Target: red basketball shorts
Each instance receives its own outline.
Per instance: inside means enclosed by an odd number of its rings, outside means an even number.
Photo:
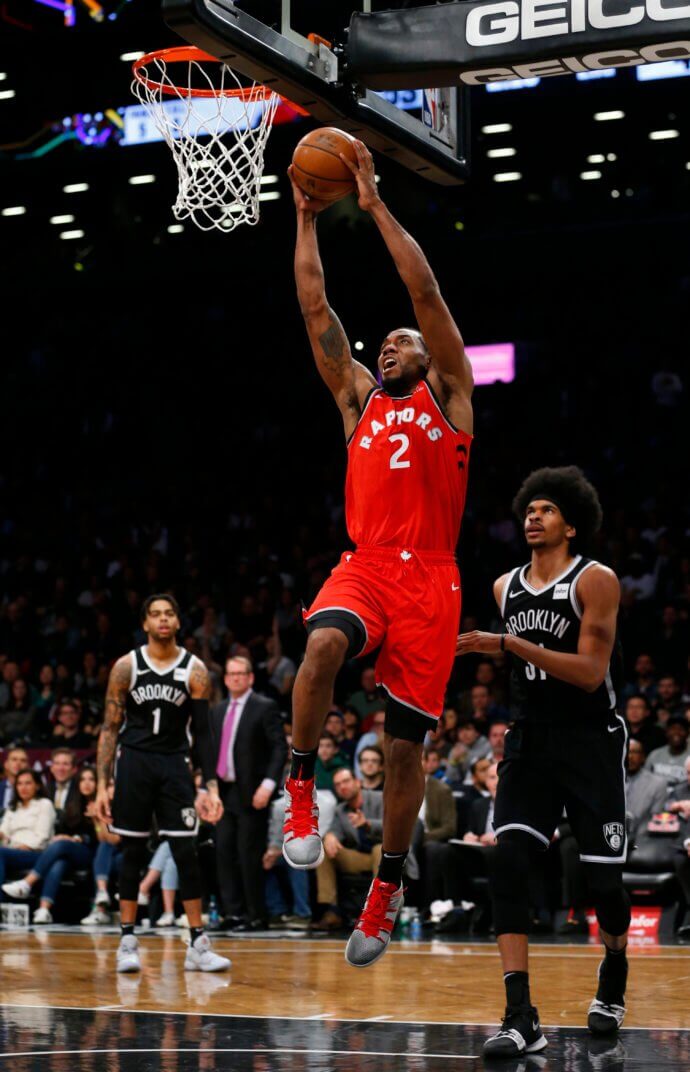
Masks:
[[[461,608],[460,578],[456,561],[451,554],[388,548],[361,548],[344,554],[304,616],[305,623],[325,612],[345,610],[358,619],[367,640],[358,655],[364,655],[381,646],[376,665],[377,681],[393,699],[421,714],[438,718],[443,710],[445,692],[454,660]]]

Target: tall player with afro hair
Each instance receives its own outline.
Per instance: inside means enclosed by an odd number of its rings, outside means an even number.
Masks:
[[[506,735],[504,760],[500,764],[494,819],[497,844],[491,886],[497,939],[503,966],[507,1005],[501,1029],[484,1044],[485,1056],[514,1057],[543,1049],[547,1044],[530,996],[528,968],[528,876],[535,853],[548,848],[564,807],[579,847],[604,946],[596,995],[589,1006],[588,1027],[595,1036],[616,1033],[624,1018],[627,971],[626,947],[631,905],[621,877],[627,850],[625,818],[625,763],[627,736],[624,720],[616,710],[621,658],[616,636],[620,586],[612,570],[584,556],[601,524],[602,511],[597,492],[578,467],[542,468],[528,475],[512,503],[532,555],[529,562],[496,579],[493,592],[505,625],[500,635],[473,631],[458,637],[458,654],[509,652],[512,661],[511,699],[516,718]]]

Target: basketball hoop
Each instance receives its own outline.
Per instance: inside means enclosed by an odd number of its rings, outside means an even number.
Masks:
[[[191,219],[202,230],[218,229],[228,233],[241,223],[256,224],[259,218],[259,199],[265,148],[274,115],[281,98],[270,89],[257,83],[243,87],[236,74],[223,62],[193,46],[184,46],[152,52],[134,61],[132,90],[147,111],[171,150],[178,170],[178,195],[172,210],[177,220]],[[175,64],[175,80],[168,70]]]

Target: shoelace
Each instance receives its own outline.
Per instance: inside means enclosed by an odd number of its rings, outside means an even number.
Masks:
[[[384,883],[376,879],[373,885],[364,908],[357,925],[366,937],[374,937],[383,942],[378,933],[383,930],[391,934],[395,920],[388,919],[387,914],[390,910],[390,902],[392,898],[398,891],[398,887],[391,883]]]
[[[304,838],[311,835],[318,835],[318,825],[316,820],[313,796],[313,778],[308,781],[294,780],[290,779],[286,789],[290,796],[290,802],[286,810],[286,819],[283,829],[284,835],[290,833],[296,838]]]

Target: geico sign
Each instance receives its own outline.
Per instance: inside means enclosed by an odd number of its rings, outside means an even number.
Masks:
[[[467,18],[465,32],[467,43],[475,48],[522,40],[527,40],[595,30],[617,30],[638,24],[646,17],[656,22],[676,21],[690,18],[690,3],[679,6],[665,6],[662,0],[647,0],[643,3],[631,3],[627,10],[614,14],[604,12],[604,0],[519,0],[502,0],[498,2],[471,8]]]
[[[690,41],[677,41],[634,49],[620,48],[574,56],[516,64],[512,66],[492,67],[460,74],[460,81],[469,85],[482,84],[499,81],[563,75],[579,72],[615,67],[623,67],[674,59],[690,59]]]

